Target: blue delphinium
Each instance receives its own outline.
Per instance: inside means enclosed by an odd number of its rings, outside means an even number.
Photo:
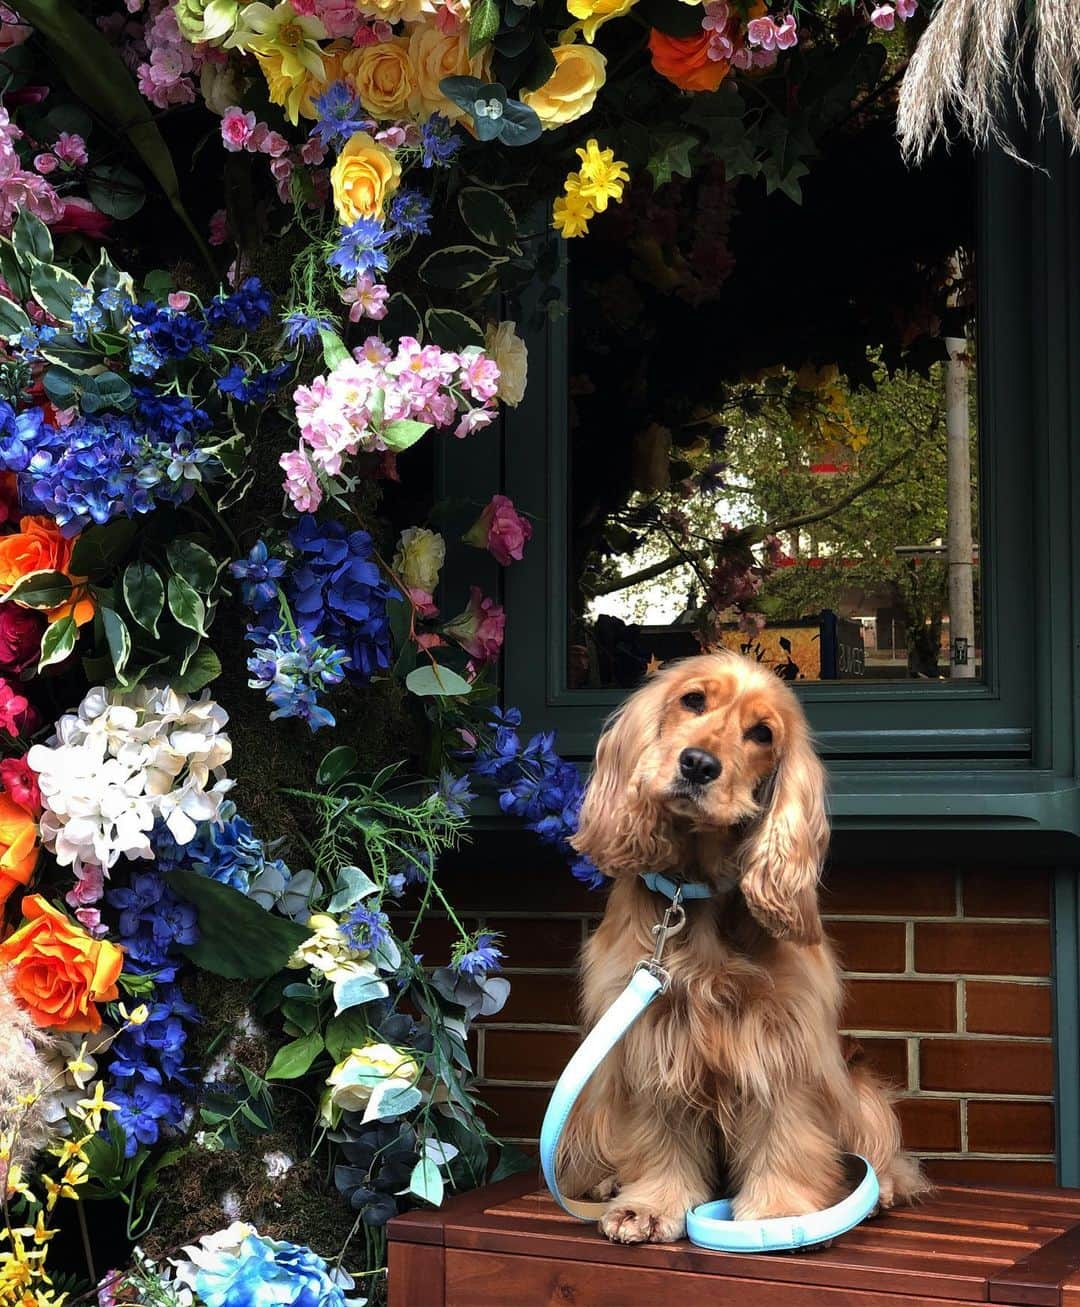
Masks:
[[[340,271],[345,278],[352,279],[366,274],[388,271],[388,254],[383,247],[392,238],[392,233],[384,229],[380,223],[373,219],[362,218],[341,230],[336,248],[328,255],[328,262]]]
[[[270,294],[263,286],[259,277],[249,277],[230,295],[217,295],[205,311],[206,321],[214,331],[228,324],[249,331],[257,329],[270,314],[272,303]]]
[[[322,694],[345,679],[348,655],[344,650],[324,642],[319,636],[303,630],[292,631],[284,627],[268,636],[266,643],[256,648],[247,661],[250,688],[265,690],[273,709],[270,720],[295,717],[307,723],[312,731],[335,724],[335,716],[319,701]]]
[[[286,361],[260,371],[249,371],[239,364],[233,364],[225,375],[217,380],[217,388],[235,401],[244,404],[264,404],[292,374],[292,363]]]
[[[338,143],[344,143],[357,132],[371,131],[373,124],[352,88],[341,80],[331,83],[321,95],[312,100],[317,122],[310,132],[327,149]]]
[[[431,230],[432,215],[429,199],[420,192],[410,189],[403,189],[391,201],[388,217],[390,224],[396,235],[405,236],[428,235]]]
[[[332,1278],[326,1262],[307,1247],[251,1233],[245,1237],[238,1249],[202,1248],[198,1264],[181,1265],[181,1275],[206,1307],[345,1307],[344,1291]]]
[[[453,951],[451,963],[452,968],[460,974],[470,976],[476,979],[484,979],[489,973],[501,970],[501,959],[505,956],[502,949],[498,946],[499,935],[491,932],[479,932],[472,939],[459,941]]]
[[[132,338],[148,345],[163,359],[186,359],[194,351],[207,349],[211,340],[211,330],[202,312],[197,307],[182,311],[160,306],[153,300],[142,304],[131,305],[129,312],[133,327]]]
[[[422,166],[426,168],[448,166],[453,160],[461,144],[461,140],[453,130],[452,124],[448,118],[436,112],[421,125],[421,156]]]
[[[520,724],[520,713],[513,708],[503,712],[496,708],[492,715],[493,732],[487,744],[475,752],[470,770],[472,776],[490,781],[496,786],[501,810],[517,817],[544,842],[560,849],[570,862],[572,874],[589,888],[598,888],[604,881],[593,863],[573,850],[568,840],[577,830],[584,785],[577,767],[561,758],[555,749],[555,732],[546,732],[535,735],[523,746],[517,728]]]
[[[268,609],[276,611],[278,591],[278,582],[285,574],[285,564],[283,560],[270,556],[269,550],[264,541],[258,540],[246,558],[231,562],[229,569],[231,575],[241,581],[241,593],[244,603],[255,611],[257,615]]]
[[[374,673],[389,666],[391,647],[387,603],[397,594],[383,578],[373,556],[373,541],[364,530],[348,531],[344,524],[335,521],[317,522],[313,516],[305,515],[289,535],[299,559],[286,578],[285,591],[298,627],[311,636],[317,636],[347,653],[346,674],[351,683],[366,684]]]

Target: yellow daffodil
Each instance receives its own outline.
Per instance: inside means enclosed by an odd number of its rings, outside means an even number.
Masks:
[[[279,58],[282,75],[294,82],[300,82],[307,74],[323,80],[325,73],[319,41],[329,35],[321,20],[317,16],[298,14],[288,0],[282,0],[272,8],[260,0],[242,6],[236,28],[225,43],[226,48],[250,50],[257,55]]]
[[[621,201],[625,184],[629,179],[628,164],[614,159],[614,151],[610,148],[601,150],[596,139],[591,137],[583,148],[575,150],[582,163],[579,170],[580,192],[599,213],[605,211],[609,200]]]

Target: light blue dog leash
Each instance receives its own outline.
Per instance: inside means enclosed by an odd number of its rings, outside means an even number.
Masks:
[[[608,1204],[565,1198],[556,1177],[556,1158],[559,1142],[576,1100],[599,1065],[670,980],[661,963],[666,940],[686,924],[682,900],[711,898],[710,888],[700,884],[680,884],[657,872],[641,877],[649,888],[671,899],[661,922],[653,930],[657,940],[652,956],[637,965],[625,989],[597,1022],[563,1071],[552,1094],[541,1129],[540,1148],[543,1176],[553,1197],[567,1213],[581,1220],[598,1221]],[[833,1207],[797,1217],[756,1220],[733,1220],[731,1199],[707,1202],[689,1210],[686,1215],[687,1236],[693,1244],[710,1250],[734,1252],[761,1252],[793,1250],[825,1242],[851,1230],[874,1211],[878,1203],[879,1187],[875,1172],[866,1158],[850,1155],[864,1170],[855,1189]]]

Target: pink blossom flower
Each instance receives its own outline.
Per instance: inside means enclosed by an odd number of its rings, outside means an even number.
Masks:
[[[365,274],[358,278],[354,286],[346,288],[342,293],[342,302],[350,305],[349,320],[355,324],[364,318],[376,321],[383,319],[387,313],[388,288],[384,285],[376,283],[373,275]]]
[[[473,586],[470,591],[470,599],[466,610],[443,628],[444,634],[449,635],[475,660],[480,663],[490,662],[497,658],[503,642],[505,626],[505,611],[493,598],[483,596],[479,587]]]
[[[893,4],[886,3],[877,5],[872,12],[870,18],[871,23],[877,28],[884,31],[894,31],[896,12]]]
[[[88,162],[88,156],[86,144],[82,136],[77,133],[61,132],[53,146],[53,152],[64,163],[72,167],[85,166]]]
[[[0,760],[0,781],[3,785],[4,790],[14,802],[36,818],[40,816],[42,808],[41,796],[36,773],[31,769],[24,756]]]
[[[455,437],[462,439],[489,425],[494,421],[495,413],[488,409],[478,408],[470,410],[463,414],[454,431]]]
[[[26,697],[18,693],[6,679],[0,677],[0,727],[10,735],[17,738],[21,733],[31,734],[40,723],[40,715]]]
[[[192,298],[191,294],[185,291],[176,291],[168,293],[167,302],[170,309],[179,312],[185,311],[190,305]]]
[[[500,373],[497,363],[476,346],[470,346],[460,356],[461,366],[459,383],[463,391],[481,401],[493,399],[497,393]]]
[[[229,237],[229,232],[227,214],[224,209],[218,209],[211,217],[208,224],[209,236],[209,243],[213,246],[219,246],[225,244]]]
[[[913,17],[917,10],[918,6],[917,0],[895,0],[895,5],[897,14],[901,19],[906,21]]]
[[[102,867],[92,864],[82,864],[76,871],[76,883],[64,896],[66,903],[73,908],[94,904],[100,900],[104,892],[104,873]]]
[[[287,494],[297,511],[303,513],[316,511],[322,500],[322,493],[315,470],[303,448],[283,453],[278,462],[286,474],[285,489]]]
[[[746,35],[749,44],[768,50],[774,49],[776,38],[776,29],[773,20],[766,16],[753,19],[748,23]]]
[[[59,166],[59,161],[54,154],[46,152],[36,155],[33,161],[34,167],[41,175],[47,175],[56,170]]]
[[[466,543],[481,548],[486,548],[502,566],[507,566],[513,561],[520,561],[523,557],[524,546],[532,538],[533,530],[531,522],[517,511],[509,498],[501,494],[495,494],[478,519],[462,538]]]
[[[397,149],[406,143],[406,128],[401,125],[395,125],[376,131],[374,139],[390,149]]]
[[[91,936],[95,938],[102,938],[107,932],[107,927],[101,922],[100,911],[97,907],[80,907],[75,910],[75,917]]]
[[[256,126],[256,114],[252,111],[244,111],[237,106],[231,106],[225,111],[220,124],[222,140],[226,150],[230,152],[241,152],[250,141]]]
[[[310,137],[303,145],[300,150],[301,161],[309,166],[315,166],[322,163],[326,156],[328,150],[317,137]]]
[[[430,593],[416,588],[408,588],[408,594],[418,616],[425,618],[432,618],[437,616],[439,611]]]
[[[447,643],[441,636],[434,632],[421,632],[416,634],[415,641],[418,647],[423,650],[439,647],[445,647]]]
[[[775,43],[778,50],[784,50],[794,47],[798,41],[797,23],[794,14],[789,13],[784,18],[775,28]]]
[[[290,4],[293,9],[298,15],[307,16],[312,16],[316,14],[317,10],[315,0],[290,0]]]
[[[281,158],[288,152],[289,144],[287,140],[276,131],[268,131],[259,144],[259,150],[275,159]]]

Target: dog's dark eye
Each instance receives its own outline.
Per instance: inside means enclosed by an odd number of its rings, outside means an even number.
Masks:
[[[772,742],[773,736],[771,729],[765,722],[759,722],[745,732],[745,739],[761,744],[768,744]]]
[[[701,714],[705,711],[706,703],[706,697],[704,693],[700,691],[692,691],[682,696],[680,702],[685,709],[696,714]]]

